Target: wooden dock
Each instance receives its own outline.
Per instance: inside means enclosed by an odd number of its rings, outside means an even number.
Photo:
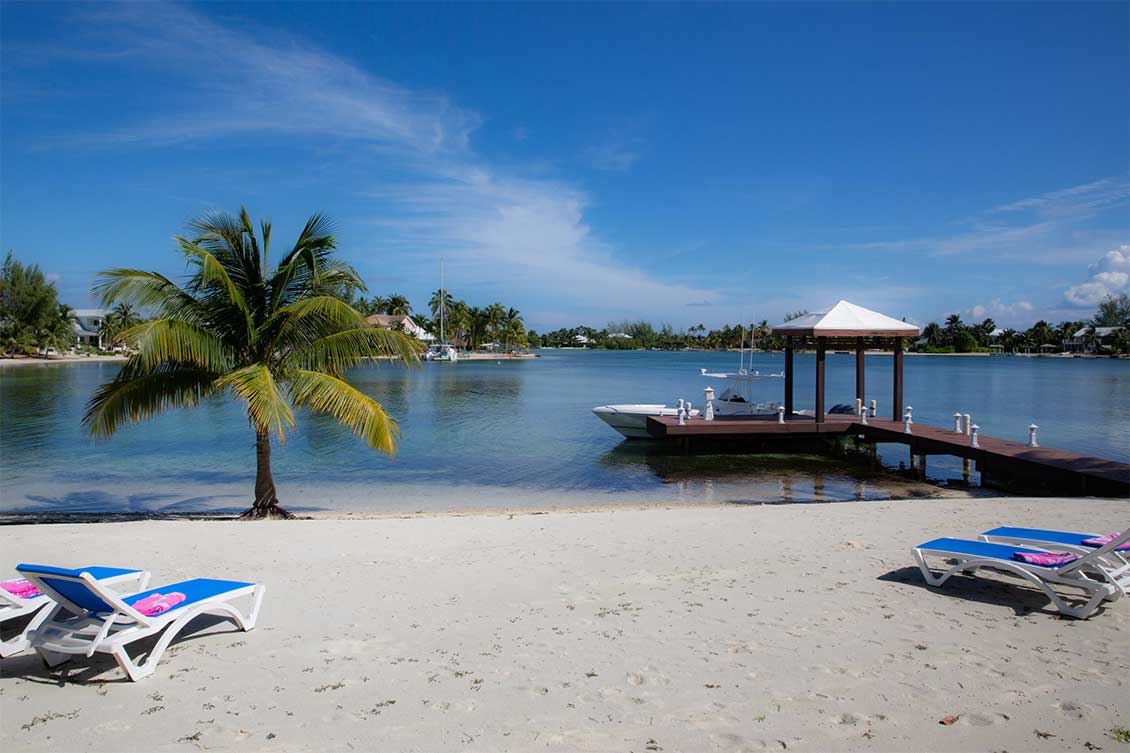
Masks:
[[[930,455],[950,455],[970,461],[982,475],[982,483],[1011,484],[1021,487],[1096,496],[1130,497],[1130,464],[1050,448],[1029,446],[1020,442],[979,435],[977,447],[972,447],[969,436],[954,431],[918,423],[911,424],[911,433],[906,433],[902,422],[868,417],[866,425],[856,415],[826,414],[822,423],[813,417],[793,414],[780,424],[775,417],[757,418],[717,417],[711,422],[699,417],[689,419],[681,426],[675,417],[648,417],[648,433],[656,439],[678,441],[688,448],[698,443],[743,445],[770,451],[787,451],[792,447],[807,447],[841,439],[850,439],[867,444],[894,443],[906,445],[912,458],[911,465],[924,474],[926,457]]]

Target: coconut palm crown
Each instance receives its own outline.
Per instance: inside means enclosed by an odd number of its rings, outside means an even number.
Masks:
[[[98,389],[89,403],[83,422],[95,437],[109,437],[121,426],[173,409],[193,406],[225,392],[244,402],[256,440],[257,469],[254,502],[244,517],[291,517],[279,504],[270,464],[271,441],[284,442],[287,430],[295,426],[295,408],[331,415],[374,449],[393,455],[399,438],[397,422],[375,401],[343,380],[344,369],[363,360],[389,354],[408,364],[419,363],[411,341],[404,333],[367,326],[362,315],[345,301],[365,286],[350,266],[336,257],[331,222],[320,213],[310,217],[292,248],[272,267],[269,263],[271,224],[262,220],[258,239],[245,208],[239,215],[211,211],[188,224],[192,239],[176,237],[177,250],[186,259],[189,275],[182,287],[159,273],[120,268],[100,273],[94,289],[106,307],[123,301],[150,311],[151,319],[120,334],[138,347],[113,380]]]

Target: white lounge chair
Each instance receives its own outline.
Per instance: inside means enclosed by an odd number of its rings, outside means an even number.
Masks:
[[[1115,600],[1121,597],[1130,583],[1130,576],[1115,581],[1102,565],[1102,559],[1117,547],[1130,539],[1130,529],[1105,546],[1095,549],[1071,562],[1057,567],[1040,566],[1012,559],[1015,552],[1040,553],[1048,550],[985,542],[948,538],[935,539],[915,547],[911,552],[927,583],[932,586],[941,586],[954,574],[962,572],[974,573],[981,567],[1019,576],[1041,589],[1061,613],[1081,619],[1090,615],[1103,600]],[[1082,605],[1070,606],[1053,586],[1072,587],[1083,591],[1086,599]],[[936,575],[925,561],[928,556],[940,557],[954,562],[949,569]]]
[[[1036,546],[1058,552],[1069,552],[1073,554],[1089,554],[1099,547],[1083,544],[1087,538],[1099,538],[1098,534],[1078,534],[1065,530],[1048,530],[1041,528],[1018,528],[1005,526],[985,531],[981,536],[982,542],[991,542],[995,544],[1018,544],[1022,546]],[[1104,565],[1120,574],[1130,574],[1130,548],[1121,548],[1103,555]],[[1130,544],[1123,544],[1122,547],[1130,547]],[[1128,594],[1123,588],[1122,595]]]
[[[228,617],[243,631],[251,630],[255,625],[265,589],[262,584],[199,578],[166,585],[128,596],[122,596],[104,587],[86,571],[23,564],[16,567],[19,572],[58,602],[41,625],[29,633],[28,640],[49,666],[56,666],[76,655],[92,656],[95,652],[110,654],[131,680],[136,681],[152,674],[164,651],[179,632],[198,615],[211,614]],[[133,604],[155,593],[169,594],[176,592],[185,594],[185,601],[157,615],[148,616],[133,608]],[[138,664],[127,652],[128,644],[165,631],[142,663]],[[251,608],[246,616],[231,602],[244,597],[251,598]]]
[[[38,612],[18,635],[0,643],[0,658],[7,658],[28,649],[28,634],[42,623],[50,611],[47,607],[55,602],[43,592],[28,598],[21,598],[0,587],[0,624]],[[82,569],[104,585],[116,585],[131,584],[130,593],[146,588],[150,575],[149,571],[104,567],[88,567]]]

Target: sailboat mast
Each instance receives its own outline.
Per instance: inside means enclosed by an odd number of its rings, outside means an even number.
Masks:
[[[445,344],[444,334],[445,312],[445,299],[444,278],[443,261],[441,257],[440,264],[440,276],[441,280],[440,291],[440,343],[441,345]]]

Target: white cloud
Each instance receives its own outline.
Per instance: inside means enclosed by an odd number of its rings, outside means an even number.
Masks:
[[[507,285],[497,293],[518,300],[523,292],[531,310],[547,305],[593,307],[592,316],[654,315],[681,307],[683,300],[717,301],[719,293],[650,275],[617,259],[616,251],[583,221],[589,197],[566,182],[523,176],[484,162],[471,148],[471,136],[482,118],[440,94],[413,91],[379,78],[336,55],[272,31],[247,34],[238,25],[225,26],[182,6],[137,4],[87,16],[109,27],[92,33],[128,50],[129,62],[166,75],[170,87],[179,87],[177,99],[159,104],[162,114],[98,132],[86,132],[70,143],[107,146],[152,145],[207,140],[240,133],[267,132],[326,135],[374,147],[372,151],[353,149],[353,158],[395,163],[411,176],[394,185],[374,185],[366,195],[373,201],[368,220],[386,230],[385,240],[369,241],[374,265],[386,266],[389,245],[404,253],[448,258],[450,277],[482,286]],[[590,152],[590,159],[609,169],[626,169],[638,158],[633,141],[610,141]],[[523,125],[512,131],[518,141],[530,135]],[[354,258],[363,273],[368,260]],[[431,263],[418,267],[433,275]]]
[[[1130,244],[1124,244],[1118,249],[1110,251],[1088,268],[1089,276],[1085,282],[1067,288],[1064,295],[1068,304],[1079,307],[1094,307],[1108,296],[1126,292],[1130,284]]]
[[[966,312],[973,320],[982,320],[986,318],[992,318],[999,324],[1005,323],[1009,324],[1024,323],[1029,321],[1034,307],[1032,303],[1022,300],[1011,303],[1005,303],[995,297],[988,303],[975,305]]]

